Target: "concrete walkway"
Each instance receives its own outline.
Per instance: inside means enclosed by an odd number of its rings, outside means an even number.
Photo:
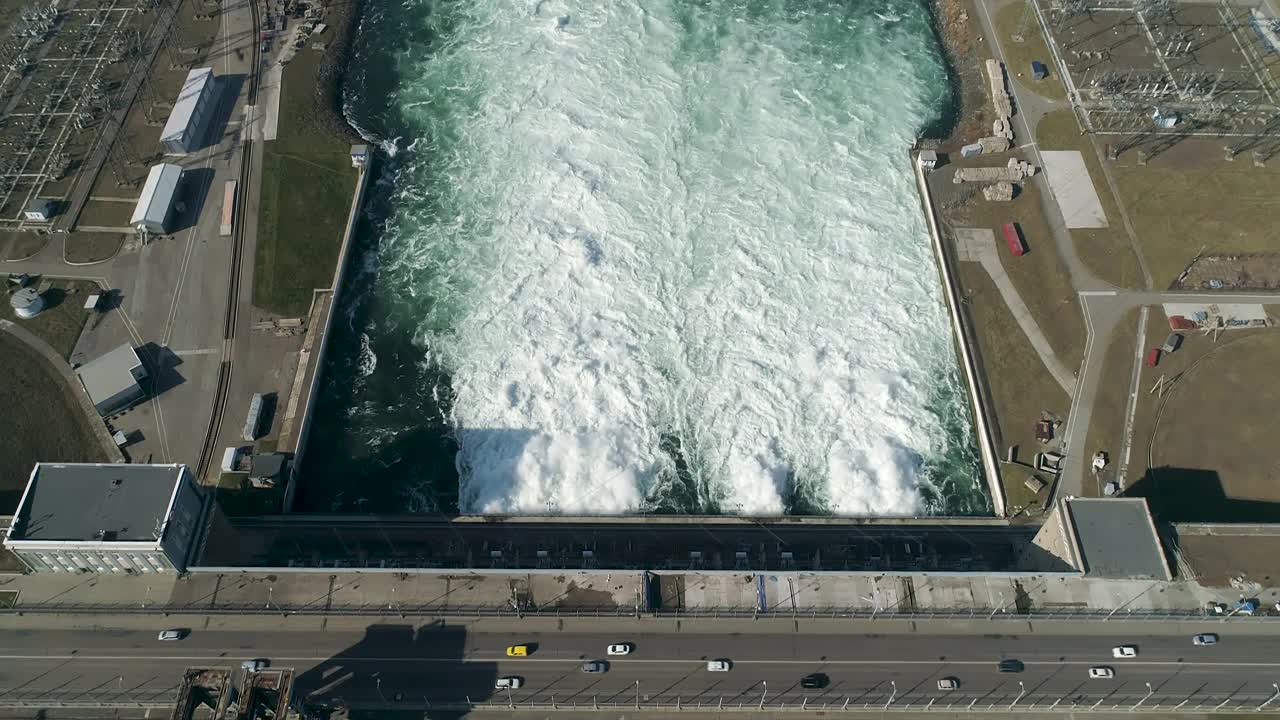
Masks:
[[[957,253],[960,260],[980,262],[997,287],[1009,310],[1041,359],[1045,367],[1069,396],[1075,392],[1076,379],[1069,369],[1060,361],[1006,272],[1000,261],[993,231],[986,228],[955,228]]]

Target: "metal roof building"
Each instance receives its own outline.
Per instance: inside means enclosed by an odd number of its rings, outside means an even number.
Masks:
[[[66,464],[36,464],[3,544],[35,572],[104,572],[147,573],[180,572],[185,568],[189,548],[196,537],[205,497],[186,465]]]
[[[1082,570],[1087,577],[1168,580],[1172,577],[1154,521],[1144,498],[1068,498],[1062,501]]]
[[[184,155],[199,149],[206,134],[208,123],[216,104],[215,81],[212,68],[198,68],[190,70],[161,134],[161,142],[167,154]]]
[[[166,233],[171,220],[178,188],[183,172],[179,165],[163,163],[154,166],[150,169],[142,191],[130,221],[130,225],[139,231],[154,234]]]
[[[87,363],[76,370],[84,388],[100,415],[105,417],[127,408],[146,397],[140,382],[149,376],[132,345],[125,344]]]

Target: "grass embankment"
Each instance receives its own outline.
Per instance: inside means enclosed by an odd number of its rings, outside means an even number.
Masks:
[[[67,261],[74,263],[93,263],[107,260],[115,256],[120,250],[127,236],[111,233],[72,232],[64,236],[64,254]]]
[[[1041,150],[1075,150],[1080,152],[1107,219],[1108,227],[1093,229],[1073,229],[1069,231],[1081,260],[1098,277],[1120,288],[1142,289],[1144,282],[1141,270],[1123,223],[1117,203],[1110,190],[1096,153],[1088,137],[1082,136],[1072,110],[1060,110],[1045,114],[1036,127],[1036,138]],[[1130,216],[1135,227],[1141,227],[1150,211],[1145,209],[1140,216]],[[1134,208],[1129,203],[1125,208]]]
[[[0,378],[0,405],[5,409],[0,418],[0,484],[0,514],[13,514],[34,464],[39,461],[84,462],[106,462],[101,449],[77,399],[62,377],[44,358],[13,335],[0,329],[0,367],[5,368]]]
[[[285,66],[280,101],[278,139],[264,143],[262,190],[252,298],[256,306],[284,316],[296,317],[306,315],[314,289],[331,285],[357,175],[350,162],[350,137],[338,135],[322,118],[333,110],[322,106],[317,90],[324,53],[305,47]]]
[[[1230,162],[1223,161],[1221,142],[1188,141],[1152,159],[1146,166],[1138,166],[1135,152],[1126,153],[1112,166],[1121,196],[1130,216],[1156,288],[1168,288],[1202,248],[1207,254],[1270,253],[1280,251],[1280,242],[1263,218],[1273,217],[1280,208],[1280,198],[1275,189],[1280,182],[1280,163],[1273,162],[1262,168],[1255,167],[1247,153]]]
[[[993,20],[1001,48],[1004,53],[1008,73],[1020,81],[1021,86],[1046,98],[1054,100],[1066,100],[1066,94],[1063,83],[1058,74],[1042,32],[1034,14],[1027,18],[1026,27],[1022,27],[1026,5],[1025,1],[1008,4],[996,13]],[[1031,61],[1041,61],[1048,70],[1048,77],[1038,82],[1031,77]],[[1021,29],[1022,42],[1014,39]]]
[[[1221,333],[1217,341],[1198,333],[1187,333],[1180,351],[1164,356],[1157,368],[1142,368],[1127,493],[1147,497],[1160,520],[1195,522],[1272,522],[1280,510],[1280,490],[1274,481],[1274,409],[1280,401],[1280,390],[1274,382],[1275,359],[1280,352],[1280,337],[1272,330],[1236,330]],[[1159,347],[1168,331],[1164,313],[1152,308],[1146,347]],[[1170,385],[1162,399],[1158,393],[1148,393],[1162,375]]]
[[[1056,251],[1052,235],[1043,213],[1039,190],[1027,182],[1013,201],[1006,203],[986,202],[979,197],[962,207],[948,210],[948,220],[954,226],[991,228],[996,235],[997,250],[1001,263],[1021,298],[1050,344],[1059,360],[1072,372],[1078,373],[1086,335],[1081,309],[1067,269]],[[1021,257],[1014,257],[1006,248],[1001,232],[1002,224],[1017,221],[1029,251]],[[1016,385],[1023,384],[1023,378],[1009,378]],[[1040,372],[1048,372],[1041,366]]]
[[[961,262],[958,266],[966,304],[975,328],[981,365],[988,380],[998,427],[996,452],[1002,457],[1006,448],[1012,445],[1019,446],[1019,458],[1028,463],[1039,446],[1034,436],[1035,424],[1044,410],[1065,418],[1071,400],[1047,371],[1005,304],[994,284],[979,263]],[[1031,470],[1018,465],[1003,464],[1001,470],[1010,515],[1021,507],[1036,507],[1046,497],[1044,492],[1037,498],[1023,484]]]
[[[42,293],[46,308],[34,318],[23,320],[13,319],[24,329],[49,344],[64,360],[69,358],[89,316],[89,311],[84,310],[83,305],[89,294],[101,291],[97,284],[87,281],[58,279],[49,282],[49,288]],[[17,287],[12,285],[3,299],[7,307],[9,297]],[[36,287],[44,284],[37,279]]]

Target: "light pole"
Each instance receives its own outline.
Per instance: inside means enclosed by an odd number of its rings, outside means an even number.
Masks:
[[[892,689],[890,698],[887,701],[883,707],[887,709],[893,702],[896,697],[896,680],[890,680]]]
[[[640,704],[640,681],[636,679],[635,686],[635,706],[636,710],[639,710]]]
[[[1275,693],[1267,700],[1258,706],[1257,710],[1261,710],[1274,701],[1280,696],[1280,683],[1273,683],[1273,688],[1275,689]]]
[[[1001,590],[999,593],[1000,601],[998,605],[994,607],[988,619],[993,619],[995,614],[1003,609],[1004,604],[1003,597],[1003,593]]]
[[[514,709],[514,705],[512,693],[512,688],[509,682],[506,687],[508,692],[509,708]]]
[[[1131,711],[1135,710],[1154,694],[1153,688],[1150,682],[1145,683],[1148,693],[1140,700],[1130,709]]]
[[[1020,687],[1020,691],[1018,695],[1009,707],[1012,708],[1020,701],[1025,694],[1025,685],[1023,681],[1017,681]]]
[[[759,705],[758,709],[762,710],[767,696],[767,681],[762,681],[762,686],[763,686],[761,699]]]
[[[273,586],[269,586],[269,590],[268,599],[266,605],[266,609],[270,609],[273,592]]]

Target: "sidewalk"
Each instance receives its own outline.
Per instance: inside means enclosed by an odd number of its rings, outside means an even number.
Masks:
[[[994,232],[987,228],[954,228],[958,258],[962,261],[975,261],[981,264],[993,281],[1011,313],[1041,359],[1045,367],[1069,396],[1074,394],[1076,383],[1075,375],[1059,360],[1030,311],[1012,283],[999,258]]]
[[[525,615],[629,617],[649,612],[643,573],[568,572],[553,574],[408,573],[384,572],[190,574],[185,577],[41,574],[0,576],[0,600],[11,600],[17,610],[33,613],[104,614],[163,612],[225,615],[266,614],[321,616],[437,615],[514,616],[517,603]],[[1208,601],[1230,602],[1240,594],[1232,588],[1209,589],[1191,583],[1084,579],[1076,576],[999,576],[859,575],[681,573],[657,576],[649,595],[659,611],[689,617],[723,616],[751,618],[761,616],[866,618],[938,616],[962,620],[994,618],[1040,620],[1147,618],[1196,620]],[[1236,618],[1245,622],[1280,626],[1257,618]],[[1269,588],[1253,593],[1259,597],[1271,597]]]

